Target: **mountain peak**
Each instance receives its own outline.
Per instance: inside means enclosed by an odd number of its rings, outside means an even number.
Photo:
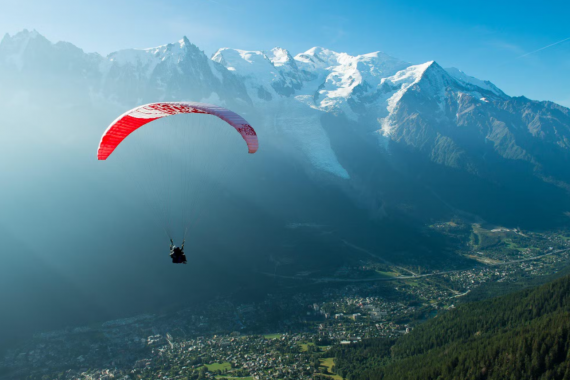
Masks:
[[[34,29],[33,30],[23,29],[23,30],[13,35],[12,38],[18,39],[18,38],[22,39],[26,39],[40,37],[44,37]],[[7,35],[9,36],[8,32]]]
[[[317,46],[311,48],[304,53],[303,54],[313,55],[317,56],[322,55],[339,54],[338,53],[322,47]]]
[[[40,37],[46,39],[42,35],[35,30],[30,31],[25,29],[17,33],[12,36],[8,33],[5,34],[0,44],[5,43],[9,43],[14,45],[23,44],[28,44],[29,40],[34,39]]]
[[[180,40],[179,41],[180,46],[183,47],[187,45],[189,45],[192,43],[189,40],[186,36],[182,36],[184,37]]]
[[[240,75],[248,75],[254,73],[257,69],[256,67],[261,64],[262,66],[271,65],[269,58],[261,51],[250,51],[225,47],[219,49],[211,58],[211,60],[219,63],[231,71],[236,71],[240,72]]]
[[[52,44],[35,30],[30,31],[25,29],[11,36],[7,33],[0,43],[0,62],[3,61],[9,65],[21,69],[23,65],[23,56],[30,42],[36,40],[42,43],[51,45]]]
[[[137,49],[126,49],[111,53],[108,57],[110,61],[120,65],[147,66],[155,67],[160,62],[168,61],[175,63],[181,62],[190,51],[200,51],[196,46],[192,44],[186,36],[175,43],[171,43],[151,48]]]
[[[320,47],[314,47],[304,52],[299,54],[295,56],[295,60],[311,66],[314,68],[323,68],[329,66],[337,61],[339,53]]]
[[[434,60],[433,60],[417,66],[422,67],[422,71],[421,75],[424,76],[429,74],[433,74],[446,77],[451,76]]]
[[[202,50],[198,48],[198,46],[194,44],[185,36],[183,36],[183,38],[178,41],[178,45],[181,50],[188,51],[198,52],[205,55],[205,54]]]
[[[268,52],[266,54],[271,61],[274,65],[274,66],[278,67],[289,64],[289,65],[294,64],[294,59],[291,55],[288,50],[279,47],[275,47]]]

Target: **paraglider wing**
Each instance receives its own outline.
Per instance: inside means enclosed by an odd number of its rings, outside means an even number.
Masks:
[[[249,153],[255,153],[258,148],[258,139],[255,131],[246,120],[234,112],[224,108],[209,104],[192,102],[161,102],[144,105],[137,107],[123,114],[110,125],[103,135],[99,144],[98,151],[98,160],[106,160],[109,156],[127,136],[140,127],[155,120],[171,115],[192,113],[209,114],[217,117],[223,120],[236,129],[241,135],[247,144]]]

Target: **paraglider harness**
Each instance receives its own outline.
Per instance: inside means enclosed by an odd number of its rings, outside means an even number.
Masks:
[[[187,260],[185,255],[184,253],[184,249],[185,239],[183,242],[181,246],[182,247],[176,247],[173,242],[171,238],[170,241],[170,257],[172,258],[172,262],[176,264],[187,264]]]

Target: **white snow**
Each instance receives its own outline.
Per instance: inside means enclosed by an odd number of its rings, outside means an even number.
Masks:
[[[355,89],[359,88],[359,96],[365,96],[376,91],[383,78],[388,77],[409,66],[409,64],[379,52],[355,56],[318,47],[314,47],[305,52],[292,57],[286,49],[275,48],[267,52],[222,48],[211,58],[245,79],[251,99],[263,102],[269,101],[268,97],[259,95],[260,88],[271,95],[271,100],[276,101],[281,97],[273,87],[286,86],[294,91],[294,96],[306,103],[308,99],[317,95],[314,107],[326,111],[341,110],[351,118],[357,119],[358,115],[347,105],[347,100],[354,96]]]
[[[240,75],[245,76],[252,75],[256,76],[263,75],[268,68],[273,66],[267,56],[262,51],[248,51],[236,49],[222,48],[216,52],[212,58],[212,60],[222,64],[229,68],[229,67],[233,67]]]
[[[391,75],[409,66],[406,62],[401,61],[381,52],[376,52],[355,56],[344,53],[338,53],[322,48],[316,47],[294,57],[298,62],[299,67],[305,70],[313,70],[319,79],[318,88],[319,97],[317,106],[324,110],[329,111],[339,109],[352,119],[357,119],[358,115],[348,105],[347,100],[352,97],[364,97],[375,92],[382,79]],[[358,95],[354,95],[356,88],[360,89]]]
[[[382,79],[382,84],[388,84],[397,89],[386,101],[386,109],[388,112],[388,116],[380,120],[381,128],[381,132],[385,135],[389,135],[391,132],[393,127],[389,116],[392,114],[401,98],[408,89],[419,81],[424,73],[433,63],[432,61],[423,64],[411,66],[398,72],[393,76]]]
[[[293,60],[293,58],[286,49],[285,49],[277,47],[273,48],[270,52],[266,52],[266,56],[268,57],[275,67],[279,67],[284,65],[286,64],[290,64]]]
[[[296,61],[304,64],[303,68],[313,71],[327,68],[333,66],[338,63],[338,59],[339,53],[320,47],[313,47],[305,52],[298,54],[295,58]]]
[[[141,71],[146,78],[149,78],[158,64],[162,62],[167,62],[175,66],[179,69],[177,65],[182,61],[186,53],[186,44],[185,39],[181,39],[177,43],[173,44],[162,45],[157,47],[144,49],[128,49],[122,50],[109,54],[106,61],[101,62],[100,69],[104,76],[113,65],[124,66],[131,66]]]
[[[498,96],[503,97],[506,95],[493,84],[488,81],[483,81],[473,77],[466,74],[462,71],[456,68],[446,68],[447,73],[450,75],[460,83],[468,86],[466,87],[474,86],[491,92]]]
[[[320,111],[308,109],[304,111],[296,106],[292,105],[295,112],[282,113],[275,117],[275,121],[282,131],[297,143],[296,144],[307,157],[312,165],[317,169],[330,173],[343,179],[349,179],[350,175],[340,163],[331,145],[326,131],[322,128],[320,120]]]
[[[217,66],[212,60],[208,60],[208,63],[213,74],[213,75],[223,83],[223,77],[220,71],[219,72],[220,68],[218,64]],[[224,69],[222,68],[221,68],[222,70]]]
[[[244,80],[249,96],[254,100],[262,100],[259,96],[259,89],[262,88],[264,92],[271,94],[272,99],[277,96],[271,85],[273,83],[282,79],[282,75],[267,56],[261,51],[248,51],[236,49],[222,48],[213,55],[212,60],[225,66],[228,70],[232,71]]]

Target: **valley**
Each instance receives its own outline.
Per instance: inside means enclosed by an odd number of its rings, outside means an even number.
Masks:
[[[319,376],[337,378],[331,359],[323,359],[331,347],[353,344],[373,338],[397,339],[433,317],[473,300],[484,299],[542,283],[563,275],[570,270],[570,243],[567,232],[535,233],[500,228],[484,229],[479,225],[461,226],[447,222],[428,226],[433,229],[446,229],[447,233],[456,233],[465,249],[460,251],[463,256],[476,258],[473,267],[446,271],[426,272],[423,268],[395,266],[368,254],[369,260],[341,267],[333,277],[309,278],[303,273],[299,276],[275,276],[280,289],[254,302],[240,303],[238,294],[231,297],[220,297],[181,310],[152,315],[142,315],[125,319],[37,334],[25,344],[6,350],[0,365],[0,373],[8,379],[24,378],[35,379],[108,379],[113,378],[136,379],[231,379],[314,378]],[[514,249],[512,242],[520,237],[525,240]],[[473,234],[477,234],[483,243],[475,244]],[[493,257],[491,263],[479,257]]]

